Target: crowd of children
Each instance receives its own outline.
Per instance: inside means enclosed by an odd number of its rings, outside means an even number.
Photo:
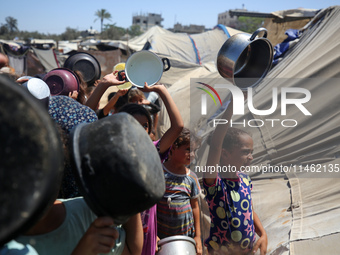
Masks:
[[[196,254],[205,254],[204,249],[211,255],[218,254],[251,254],[260,249],[261,255],[266,254],[267,244],[267,235],[254,209],[251,197],[252,183],[249,176],[239,171],[221,176],[214,172],[207,172],[203,177],[203,185],[201,186],[195,173],[188,168],[195,155],[193,151],[199,147],[199,139],[185,127],[179,110],[165,86],[160,84],[149,86],[145,84],[144,88],[121,89],[111,95],[105,107],[98,110],[100,98],[109,87],[121,85],[125,82],[118,80],[116,72],[107,75],[90,88],[83,88],[79,94],[71,93],[67,96],[51,96],[49,104],[49,113],[53,120],[58,124],[65,138],[65,147],[69,146],[67,137],[75,126],[83,122],[93,122],[119,112],[130,113],[141,125],[150,136],[158,152],[164,173],[166,190],[162,199],[152,207],[134,216],[125,224],[115,228],[111,227],[114,223],[110,217],[96,217],[91,211],[82,198],[71,170],[72,166],[69,160],[65,160],[64,174],[58,198],[40,221],[27,232],[18,237],[16,241],[35,249],[38,254],[95,254],[112,252],[109,254],[134,254],[153,255],[157,253],[159,239],[181,235],[192,237],[196,241]],[[231,165],[240,170],[242,166],[248,165],[252,162],[253,142],[251,136],[244,131],[218,124],[210,139],[210,149],[206,165]],[[156,131],[160,105],[147,100],[144,93],[156,93],[166,109],[170,119],[171,127],[159,138]],[[201,234],[199,197],[201,188],[205,190],[206,198],[210,212],[211,225],[209,237],[204,241]],[[54,248],[53,238],[65,239],[64,248]],[[222,117],[229,120],[232,116],[232,101]],[[73,236],[64,235],[73,231]],[[3,248],[0,254],[6,254]],[[255,240],[258,233],[259,239]],[[34,243],[30,242],[34,238]]]

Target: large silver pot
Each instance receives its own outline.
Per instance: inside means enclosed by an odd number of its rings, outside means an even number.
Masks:
[[[186,236],[173,236],[162,239],[158,242],[159,250],[156,255],[177,255],[181,254],[190,255],[196,255],[196,243],[194,239],[190,237]]]
[[[217,68],[221,76],[229,80],[234,84],[243,90],[256,85],[265,77],[269,70],[270,70],[273,58],[273,46],[267,38],[267,30],[264,28],[260,28],[251,35],[244,33],[236,34],[226,40],[219,51],[217,58]],[[257,37],[260,32],[264,32],[262,37]]]

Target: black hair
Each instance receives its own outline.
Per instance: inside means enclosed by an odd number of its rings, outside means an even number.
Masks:
[[[119,111],[119,109],[128,103],[127,97],[126,94],[124,95],[119,97],[117,101],[114,106],[115,110],[115,111]],[[111,92],[108,96],[108,101],[110,101],[114,95],[118,92]]]
[[[152,130],[152,120],[149,112],[146,108],[141,105],[136,104],[132,103],[129,103],[125,105],[118,111],[120,112],[124,112],[128,113],[132,115],[138,115],[145,116],[147,119],[149,125],[148,134],[150,134]]]
[[[238,146],[241,146],[241,143],[240,136],[245,135],[251,136],[249,133],[241,129],[229,127],[226,134],[224,138],[222,147],[228,151],[232,151],[232,149]]]

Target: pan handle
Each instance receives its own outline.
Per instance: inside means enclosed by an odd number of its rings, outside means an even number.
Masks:
[[[261,37],[267,38],[267,29],[265,28],[260,28],[258,29],[254,32],[250,38],[250,41],[253,41],[260,32],[264,32],[263,36]]]
[[[169,59],[167,58],[162,58],[163,66],[165,67],[166,66],[166,68],[163,69],[164,72],[169,70],[171,66],[170,63]],[[166,64],[165,63],[166,61]]]

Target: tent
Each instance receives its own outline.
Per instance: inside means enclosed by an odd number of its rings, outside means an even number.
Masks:
[[[31,41],[31,46],[23,46],[23,44],[12,41],[0,40],[0,52],[7,55],[9,59],[9,64],[15,71],[15,75],[19,76],[26,75],[32,76],[49,71],[60,66],[55,53],[53,49],[48,47],[56,43],[52,40],[39,40],[35,39]]]
[[[268,109],[272,106],[273,88],[277,89],[277,98],[282,101],[283,87],[292,91],[298,87],[310,92],[310,100],[303,105],[312,115],[305,115],[297,105],[288,105],[286,115],[281,114],[282,108],[279,103],[276,110],[268,116],[255,115],[246,106],[244,115],[232,117],[235,123],[246,123],[243,128],[252,134],[254,141],[254,160],[252,166],[256,169],[249,172],[253,182],[253,198],[254,208],[268,234],[268,254],[340,254],[340,249],[337,241],[340,237],[340,221],[337,217],[340,213],[340,113],[339,93],[340,73],[340,6],[333,6],[320,11],[305,27],[301,28],[302,34],[298,41],[284,56],[281,62],[274,66],[265,79],[254,89],[253,102],[255,109]],[[174,69],[164,73],[161,81],[169,86],[170,92],[180,110],[186,126],[197,131],[204,138],[196,164],[204,165],[208,148],[204,140],[213,129],[209,118],[218,112],[219,108],[210,100],[207,107],[208,111],[206,116],[196,115],[191,112],[199,106],[201,91],[193,89],[196,81],[202,81],[213,86],[227,81],[221,78],[213,64],[198,65],[172,58]],[[202,199],[202,234],[207,237],[209,224],[208,209]],[[160,134],[170,125],[163,107],[159,127]],[[230,95],[227,90],[216,89],[224,103]],[[274,119],[279,121],[270,123],[265,119]],[[292,95],[298,99],[305,95]],[[177,73],[177,80],[173,77]]]

